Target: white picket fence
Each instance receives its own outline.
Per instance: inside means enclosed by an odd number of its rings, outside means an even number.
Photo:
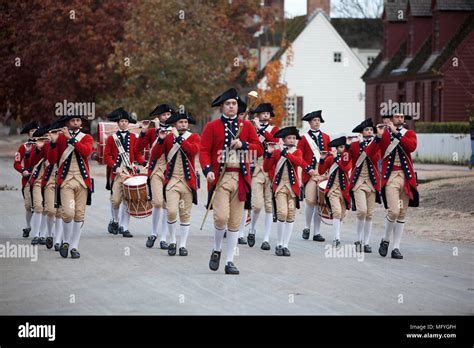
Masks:
[[[423,162],[455,164],[461,163],[463,164],[469,162],[471,155],[471,140],[469,134],[417,134],[417,149],[412,155],[415,161]]]

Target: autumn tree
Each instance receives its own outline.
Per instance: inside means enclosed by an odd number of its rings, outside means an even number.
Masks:
[[[130,110],[136,112],[139,118],[145,117],[159,103],[169,103],[177,107],[182,106],[200,118],[209,114],[211,101],[224,89],[234,86],[237,77],[244,67],[255,24],[254,15],[261,12],[259,0],[245,1],[178,1],[151,0],[141,2],[132,9],[132,18],[126,24],[124,41],[116,43],[114,53],[110,56],[108,64],[115,72],[115,79],[122,81],[121,86],[112,93],[104,94],[100,104],[109,110],[122,104]]]
[[[114,82],[111,78],[112,72],[106,63],[109,56],[113,51],[113,43],[121,40],[123,33],[123,26],[129,16],[129,11],[134,2],[116,1],[71,0],[65,1],[44,0],[4,1],[0,5],[0,74],[2,81],[0,85],[0,114],[11,113],[25,122],[34,117],[44,121],[53,119],[56,103],[65,100],[73,102],[95,102],[98,94],[111,90]]]

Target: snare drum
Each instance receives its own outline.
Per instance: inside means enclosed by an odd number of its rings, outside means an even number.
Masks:
[[[318,195],[318,214],[320,215],[321,219],[322,222],[328,225],[332,225],[332,216],[331,211],[328,205],[327,204],[325,194],[326,186],[327,188],[328,179],[324,179],[319,182],[318,187],[317,193]]]
[[[124,195],[124,199],[127,204],[127,208],[129,215],[138,218],[144,218],[150,216],[152,213],[152,203],[148,200],[147,187],[147,175],[135,175],[125,180],[123,184]]]

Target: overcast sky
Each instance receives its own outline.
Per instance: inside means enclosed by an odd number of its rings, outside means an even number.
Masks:
[[[307,0],[286,0],[285,3],[285,15],[288,17],[292,17],[301,15],[305,15],[307,10],[306,6]],[[332,12],[331,13],[331,17],[341,17],[338,13]],[[337,5],[339,2],[339,0],[332,0],[331,3],[333,5]],[[365,7],[365,3],[369,3],[371,2],[361,1],[361,5]]]

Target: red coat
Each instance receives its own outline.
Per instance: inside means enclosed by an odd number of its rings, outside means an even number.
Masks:
[[[186,168],[189,168],[189,175],[186,179],[188,185],[193,191],[197,191],[197,183],[195,167],[195,156],[199,153],[201,138],[197,133],[192,133],[187,139],[182,141],[181,148],[185,153],[187,158],[187,164],[184,168],[186,176]],[[163,154],[168,155],[173,146],[175,136],[171,133],[165,137],[162,143],[158,143],[153,147],[150,158],[150,167],[148,175],[151,175],[153,161],[156,162]],[[167,167],[165,173],[165,187],[171,178],[172,172],[171,172],[176,160],[181,160],[180,151],[178,151],[171,162],[167,162]]]
[[[405,174],[405,178],[408,182],[411,188],[416,191],[417,189],[417,185],[415,173],[413,166],[413,162],[410,154],[415,151],[417,146],[417,140],[416,133],[412,130],[408,130],[402,137],[400,132],[399,134],[400,140],[398,147],[404,150],[400,158],[403,170]],[[382,187],[385,186],[389,178],[393,168],[395,150],[388,156],[382,160]],[[391,141],[390,131],[386,129],[381,138],[376,138],[376,141],[379,143],[381,156],[383,156]]]
[[[104,151],[104,161],[108,168],[110,168],[110,178],[112,181],[115,179],[116,175],[115,171],[117,168],[119,157],[118,149],[113,138],[113,135],[109,135],[106,141],[106,145]],[[126,148],[125,149],[129,154],[129,158],[131,163],[137,162],[141,165],[144,165],[145,161],[142,155],[142,151],[138,151],[138,147],[136,146],[137,138],[134,133],[129,132],[128,141],[128,152]]]
[[[290,177],[292,176],[296,179],[291,183],[291,187],[296,196],[299,197],[300,193],[300,181],[298,175],[298,168],[303,164],[302,152],[298,149],[292,153],[287,153],[286,156],[287,160],[291,163],[292,167],[292,171]],[[279,185],[279,180],[275,176],[279,173],[275,173],[276,168],[277,164],[281,157],[281,150],[274,150],[270,158],[265,158],[263,166],[264,170],[269,173],[269,176],[272,181],[273,192],[275,192]],[[287,170],[286,163],[282,166],[283,170]]]
[[[30,172],[31,172],[32,169],[30,163],[31,151],[31,149],[29,154],[26,154],[26,148],[24,144],[22,144],[18,149],[15,155],[14,161],[13,165],[16,171],[17,171],[21,174],[26,170]],[[28,181],[28,177],[26,177],[22,176],[22,188],[26,185]]]
[[[31,155],[30,164],[32,168],[33,169],[41,160],[45,161],[47,160],[46,156],[49,145],[48,144],[44,144],[44,146],[40,149],[34,145],[31,151]],[[29,180],[30,185],[32,185],[39,179],[42,183],[42,178],[44,174],[44,171],[41,177],[39,176],[40,170],[40,168],[35,169],[30,177]],[[43,165],[42,163],[41,166]]]
[[[149,128],[145,133],[141,132],[140,133],[135,144],[136,150],[139,154],[143,153],[144,149],[149,148],[151,148],[157,137],[157,129],[155,128]]]
[[[92,184],[88,162],[88,158],[91,154],[93,149],[93,143],[94,141],[91,135],[86,134],[81,141],[74,140],[69,142],[64,135],[60,132],[56,143],[50,143],[50,150],[47,154],[47,158],[50,163],[55,163],[59,161],[63,153],[67,147],[68,143],[72,143],[75,149],[76,156],[79,160],[81,173],[83,179],[87,187],[92,191]],[[60,186],[67,175],[69,169],[72,153],[61,166],[58,171],[57,178],[57,184]]]
[[[263,138],[264,136],[266,142],[272,142],[279,143],[280,138],[276,138],[274,137],[275,133],[279,131],[279,129],[277,126],[273,126],[273,127],[270,132],[266,130],[261,133],[258,131],[257,130],[257,135],[263,135]]]
[[[349,154],[345,150],[340,157],[338,164],[338,168],[329,176],[328,181],[325,192],[327,194],[335,181],[335,180],[339,180],[340,189],[347,204],[347,207],[350,208],[351,199],[350,198],[349,173],[352,166]],[[318,167],[318,171],[321,176],[323,174],[330,169],[336,158],[331,154],[330,154],[324,159],[321,158],[320,163]],[[341,170],[343,174],[343,178],[338,177]]]
[[[369,177],[374,188],[378,193],[381,189],[381,184],[380,175],[378,169],[378,162],[381,158],[378,144],[376,143],[374,138],[362,151],[361,145],[360,141],[352,142],[347,152],[349,153],[350,159],[352,163],[352,168],[350,180],[350,189],[353,189],[359,177],[359,173],[356,167],[356,163],[363,150],[367,155],[365,161],[370,161],[369,173]]]
[[[201,137],[200,156],[200,163],[205,177],[212,170],[215,175],[215,180],[212,184],[208,182],[208,190],[211,191],[218,179],[221,166],[224,163],[219,163],[220,156],[224,148],[225,134],[225,129],[223,121],[219,118],[206,124]],[[244,184],[250,187],[251,178],[250,167],[250,157],[259,157],[263,155],[263,147],[257,135],[255,128],[251,122],[238,119],[238,128],[243,123],[242,130],[239,137],[243,144],[243,150],[247,150],[253,156],[244,156],[245,160],[245,166],[241,169],[239,179],[239,196],[242,200],[244,193],[240,190],[245,190]]]
[[[302,152],[303,160],[302,167],[303,169],[302,174],[302,178],[303,184],[307,183],[311,177],[308,173],[311,169],[315,169],[316,165],[310,166],[313,162],[313,156],[314,158],[313,152],[305,137],[301,137],[303,138],[298,142],[297,148]],[[321,136],[323,145],[323,150],[328,151],[330,150],[329,146],[330,138],[326,133],[321,132]]]

